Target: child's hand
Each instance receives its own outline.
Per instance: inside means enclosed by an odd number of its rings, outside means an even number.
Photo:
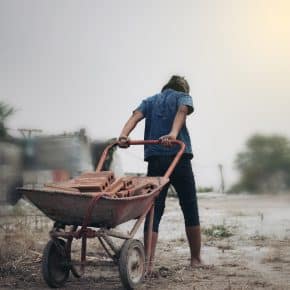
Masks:
[[[176,136],[172,134],[170,134],[162,136],[158,139],[161,140],[161,144],[165,146],[169,147],[173,145],[172,142],[173,141],[177,140],[176,139]]]
[[[123,148],[127,148],[131,145],[129,145],[129,140],[128,136],[121,136],[118,138],[119,146],[119,147]]]

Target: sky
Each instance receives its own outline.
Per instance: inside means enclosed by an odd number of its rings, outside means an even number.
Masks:
[[[190,84],[195,111],[186,121],[191,136],[194,155],[193,166],[198,186],[219,186],[218,164],[223,164],[226,186],[230,186],[239,177],[234,165],[235,156],[243,149],[247,138],[256,133],[290,135],[290,1],[286,0],[132,0],[98,0],[94,1],[58,0],[0,0],[0,99],[15,107],[18,111],[8,122],[11,134],[16,134],[18,128],[29,128],[42,129],[45,134],[56,134],[86,128],[89,136],[94,139],[117,137],[134,108],[138,106],[142,99],[157,93],[173,74],[184,75]],[[142,148],[133,148],[119,154],[125,170],[141,172],[146,170],[142,155]],[[141,122],[131,135],[131,139],[142,139],[144,126]]]

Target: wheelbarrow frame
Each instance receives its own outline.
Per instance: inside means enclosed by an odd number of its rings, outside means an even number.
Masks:
[[[60,255],[67,261],[67,269],[72,271],[73,275],[80,278],[85,272],[85,267],[93,262],[87,263],[87,239],[93,238],[97,238],[108,255],[116,265],[119,263],[120,256],[122,256],[122,250],[134,237],[140,226],[143,222],[147,214],[150,213],[149,217],[148,239],[146,245],[146,253],[144,270],[142,275],[148,270],[149,262],[149,258],[151,255],[152,234],[154,213],[154,203],[155,199],[163,188],[169,181],[169,178],[182,155],[184,151],[185,147],[184,143],[178,140],[176,140],[171,143],[180,146],[179,150],[163,177],[165,181],[159,186],[153,190],[151,201],[141,216],[137,217],[137,219],[129,233],[123,233],[115,229],[104,226],[94,230],[90,225],[93,211],[100,198],[104,195],[101,192],[92,197],[83,220],[83,222],[79,229],[77,225],[72,225],[68,231],[60,227],[54,227],[50,232],[51,241],[48,244],[46,248],[54,249],[52,243],[54,243],[55,247]],[[80,262],[72,261],[71,253],[72,243],[74,239],[81,239],[81,253]],[[114,142],[106,147],[102,154],[96,169],[96,172],[101,172],[108,154],[111,149],[119,144],[118,142]],[[64,283],[52,282],[49,278],[49,274],[47,269],[43,269],[44,278],[49,286],[54,287],[59,287],[66,282],[68,274],[64,272]],[[128,141],[128,145],[162,144],[160,140],[136,140],[134,141]],[[121,279],[125,287],[129,289],[135,288],[123,277],[119,267]],[[121,249],[115,245],[111,238],[114,237],[125,241],[122,244]],[[66,243],[62,242],[66,239]],[[79,269],[76,268],[79,264]],[[137,243],[135,246],[139,247]]]

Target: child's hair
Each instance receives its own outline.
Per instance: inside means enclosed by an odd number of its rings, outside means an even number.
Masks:
[[[171,89],[182,92],[189,94],[190,90],[190,88],[188,82],[184,79],[186,78],[177,75],[173,75],[165,86],[161,89],[162,92],[167,89]]]

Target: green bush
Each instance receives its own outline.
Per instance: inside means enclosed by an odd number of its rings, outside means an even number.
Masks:
[[[228,192],[241,192],[243,191],[256,193],[257,192],[274,192],[272,193],[287,191],[290,189],[290,142],[286,137],[278,135],[267,136],[263,135],[254,135],[246,142],[246,149],[238,154],[235,163],[236,167],[239,171],[241,176],[240,181],[231,188]]]

